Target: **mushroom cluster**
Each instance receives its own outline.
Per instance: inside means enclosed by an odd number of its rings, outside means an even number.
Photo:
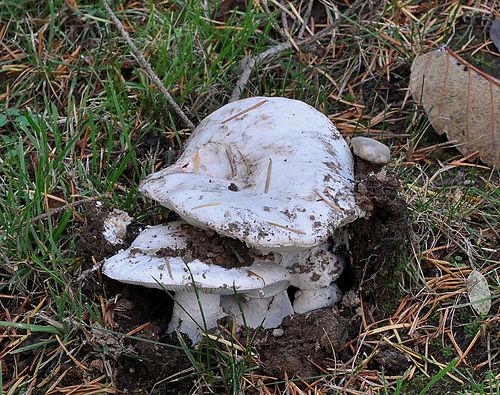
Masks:
[[[338,252],[347,242],[345,225],[362,215],[354,196],[353,158],[350,149],[333,124],[326,116],[303,102],[284,98],[253,97],[228,104],[211,114],[201,122],[188,141],[181,157],[171,166],[149,176],[139,186],[143,194],[177,213],[183,220],[145,229],[130,247],[105,261],[103,271],[107,276],[123,282],[175,291],[175,305],[168,332],[177,330],[188,335],[195,342],[199,336],[199,328],[208,329],[215,327],[218,319],[225,315],[234,316],[239,324],[254,327],[277,328],[285,316],[295,313],[301,314],[333,304],[343,296],[335,282],[345,266],[345,257]],[[207,243],[217,247],[201,255],[194,246],[201,230],[208,236]],[[230,252],[221,259],[220,248]],[[290,301],[290,289],[296,290]]]

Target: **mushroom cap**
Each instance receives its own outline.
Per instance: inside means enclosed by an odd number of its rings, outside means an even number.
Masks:
[[[239,239],[254,247],[275,250],[306,249],[321,243],[331,234],[332,230],[351,222],[360,215],[354,197],[353,158],[348,146],[333,124],[325,115],[303,102],[284,98],[255,97],[237,101],[224,106],[204,119],[196,129],[187,143],[183,154],[175,164],[147,177],[139,187],[142,193],[176,212],[185,220],[195,226],[212,229],[220,234]]]
[[[174,291],[188,290],[196,288],[201,292],[225,295],[244,292],[249,294],[253,293],[262,297],[271,297],[287,288],[290,282],[291,277],[286,269],[277,264],[261,261],[257,261],[249,267],[244,267],[228,269],[217,265],[204,263],[197,259],[186,263],[181,257],[166,257],[156,254],[162,248],[181,248],[185,245],[182,237],[181,226],[182,222],[165,225],[161,225],[148,228],[141,233],[127,250],[123,250],[105,261],[103,265],[103,273],[110,278],[126,283]]]

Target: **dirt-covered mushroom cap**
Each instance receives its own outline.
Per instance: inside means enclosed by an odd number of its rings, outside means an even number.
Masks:
[[[354,200],[353,158],[348,146],[331,121],[317,110],[303,102],[284,98],[255,97],[231,103],[214,112],[201,122],[186,145],[184,153],[175,164],[148,177],[140,186],[141,192],[176,212],[194,226],[213,229],[220,234],[236,238],[261,249],[305,249],[321,243],[330,235],[332,229],[353,221],[359,214]]]
[[[129,248],[106,260],[103,266],[103,273],[109,277],[122,282],[154,288],[166,289],[175,292],[175,302],[168,330],[170,332],[177,330],[185,334],[195,343],[199,338],[200,328],[209,329],[215,327],[218,319],[224,316],[220,299],[221,295],[232,295],[240,293],[256,298],[266,298],[272,301],[274,296],[285,292],[292,278],[285,268],[272,262],[256,261],[250,266],[230,269],[195,259],[187,261],[177,254],[187,246],[186,222],[180,221],[148,228],[139,235]],[[272,311],[273,317],[282,312],[283,308],[276,312]]]
[[[168,247],[169,249],[182,248],[186,245],[182,237],[181,222],[175,222],[168,225],[161,225],[148,228],[140,234],[127,250],[122,251],[106,260],[103,266],[103,273],[110,278],[123,282],[153,288],[167,289],[173,291],[184,290],[195,287],[202,292],[225,295],[243,292],[247,294],[256,293],[262,296],[270,297],[282,291],[288,286],[291,277],[287,270],[280,265],[268,262],[255,262],[252,266],[227,269],[217,265],[205,263],[197,259],[187,262],[181,257],[174,256],[168,257],[158,253],[163,248]]]

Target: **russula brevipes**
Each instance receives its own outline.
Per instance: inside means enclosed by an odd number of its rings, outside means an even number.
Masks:
[[[304,102],[283,98],[254,97],[237,101],[224,106],[204,119],[193,133],[178,161],[171,166],[149,176],[140,184],[140,192],[176,212],[185,220],[195,226],[213,230],[222,235],[238,239],[256,248],[276,251],[301,250],[313,247],[325,241],[334,229],[356,220],[358,212],[354,196],[353,158],[348,146],[333,124],[327,117]]]
[[[231,299],[236,298],[236,294],[243,294],[249,298],[262,301],[262,305],[275,306],[273,311],[258,310],[259,302],[252,306],[250,311],[264,314],[256,326],[272,327],[292,312],[286,291],[290,282],[290,275],[286,269],[272,262],[256,261],[249,267],[225,268],[218,265],[184,257],[189,238],[188,231],[191,226],[181,221],[177,221],[168,224],[151,227],[142,231],[129,248],[106,260],[102,271],[109,277],[122,282],[167,290],[175,292],[175,303],[168,331],[172,332],[177,329],[188,336],[193,342],[197,340],[200,328],[207,329],[215,327],[218,319],[224,316],[220,300],[221,296],[225,295],[226,305],[236,310],[237,302],[231,304]]]
[[[343,270],[344,260],[332,247],[341,245],[345,235],[342,228],[363,214],[355,202],[354,189],[353,158],[348,146],[330,120],[312,107],[302,102],[285,98],[255,97],[234,102],[222,107],[203,120],[190,137],[180,158],[171,166],[147,177],[140,185],[140,192],[174,211],[194,227],[238,240],[251,248],[259,267],[278,265],[288,273],[290,283],[298,289],[295,311],[303,313],[329,305],[337,300],[338,287],[333,283]],[[250,327],[265,322],[268,312],[276,313],[276,317],[268,318],[269,327],[278,326],[284,316],[292,312],[286,293],[277,294],[267,300],[241,288],[237,291],[241,298],[238,304],[234,299],[222,297],[222,308],[236,317],[239,322],[249,317]],[[158,280],[159,271],[150,264],[152,272],[147,275],[150,286]],[[121,259],[132,263],[132,246]],[[109,269],[114,256],[104,264],[104,272],[111,277]],[[196,261],[183,263],[194,273]],[[186,298],[177,291],[176,300]],[[215,326],[215,322],[207,323],[207,327]],[[139,263],[135,261],[132,266],[138,267]],[[237,283],[226,284],[231,288]],[[170,258],[170,270],[174,271]],[[193,305],[188,299],[185,304]],[[154,259],[147,253],[148,259]]]

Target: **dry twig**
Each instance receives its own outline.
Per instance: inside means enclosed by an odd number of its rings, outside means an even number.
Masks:
[[[246,56],[240,61],[239,68],[241,72],[240,76],[231,95],[229,102],[233,102],[240,99],[242,93],[248,83],[251,74],[256,65],[260,65],[272,57],[278,56],[284,52],[294,48],[294,42],[290,41],[278,44],[270,48],[255,56]],[[333,33],[337,26],[340,20],[340,19],[316,34],[295,43],[298,48],[302,48],[309,45]],[[364,1],[356,0],[342,16],[344,18],[356,10]]]
[[[159,78],[155,73],[143,55],[135,45],[130,36],[116,16],[114,14],[109,4],[108,0],[102,0],[107,13],[131,49],[133,55],[136,59],[143,70],[147,75],[155,84],[173,109],[179,117],[184,125],[191,130],[195,128],[194,124],[191,122],[169,93]]]
[[[96,196],[90,197],[71,203],[66,204],[63,206],[54,209],[47,213],[42,214],[34,217],[30,219],[30,223],[34,223],[41,220],[45,219],[55,214],[63,212],[69,209],[75,208],[88,203],[91,202],[100,200],[104,198],[109,198],[111,193],[106,193]]]

